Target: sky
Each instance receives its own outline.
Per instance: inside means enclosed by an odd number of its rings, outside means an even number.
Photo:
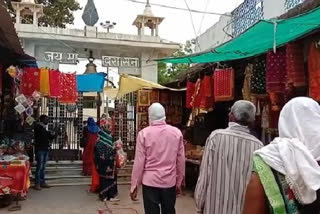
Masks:
[[[160,38],[179,43],[185,43],[186,40],[192,39],[201,34],[219,20],[219,16],[215,15],[207,14],[192,13],[194,29],[191,20],[189,11],[184,11],[159,7],[157,6],[152,6],[153,15],[166,18],[160,26]],[[100,18],[97,24],[98,27],[100,22],[109,21],[117,23],[115,28],[111,31],[116,33],[137,34],[137,29],[132,24],[137,15],[143,13],[145,5],[128,1],[129,0],[94,0]],[[185,1],[186,1],[191,9],[219,13],[223,13],[230,12],[240,4],[243,0],[169,0],[150,0],[151,3],[166,5],[183,8],[187,8]],[[82,11],[78,11],[74,13],[75,19],[74,25],[68,27],[79,28],[83,28],[84,24],[82,18]],[[84,10],[87,0],[77,0]],[[146,0],[138,0],[142,2]]]

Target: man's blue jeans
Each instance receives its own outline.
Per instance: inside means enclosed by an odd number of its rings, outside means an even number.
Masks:
[[[35,180],[35,184],[37,185],[41,185],[45,184],[45,168],[48,157],[48,151],[40,150],[41,151],[37,151],[36,156],[37,165],[36,166]]]

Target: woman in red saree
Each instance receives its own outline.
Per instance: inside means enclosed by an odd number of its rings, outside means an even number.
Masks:
[[[84,146],[84,150],[82,160],[83,158],[83,175],[86,176],[91,176],[93,172],[94,166],[94,151],[95,145],[97,141],[98,135],[98,133],[100,130],[98,126],[95,122],[93,118],[89,117],[91,118],[88,118],[87,126],[84,130],[83,136]]]

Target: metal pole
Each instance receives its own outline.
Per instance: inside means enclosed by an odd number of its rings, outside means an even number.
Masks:
[[[107,95],[106,98],[106,112],[109,116],[109,100]],[[109,67],[107,67],[106,78],[107,78],[106,87],[107,88],[108,88],[109,82]]]
[[[100,124],[101,110],[101,96],[100,92],[97,92],[97,124],[99,125]]]

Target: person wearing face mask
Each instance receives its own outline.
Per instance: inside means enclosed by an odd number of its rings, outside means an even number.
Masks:
[[[45,181],[45,172],[46,160],[47,162],[49,148],[52,140],[56,138],[56,133],[49,131],[48,131],[47,127],[49,120],[48,121],[48,116],[44,115],[41,115],[40,118],[39,122],[35,125],[34,132],[35,150],[35,154],[37,165],[36,163],[35,184],[35,189],[37,190],[41,190],[41,188],[49,188]]]
[[[185,168],[185,164],[184,143],[182,134],[180,130],[172,126],[166,124],[165,108],[159,103],[154,103],[149,108],[149,126],[138,133],[137,140],[135,158],[132,175],[131,186],[131,199],[136,202],[138,188],[142,183],[142,188],[145,214],[160,214],[160,209],[163,214],[175,214],[175,207],[176,197],[181,191],[181,186],[184,178]]]

